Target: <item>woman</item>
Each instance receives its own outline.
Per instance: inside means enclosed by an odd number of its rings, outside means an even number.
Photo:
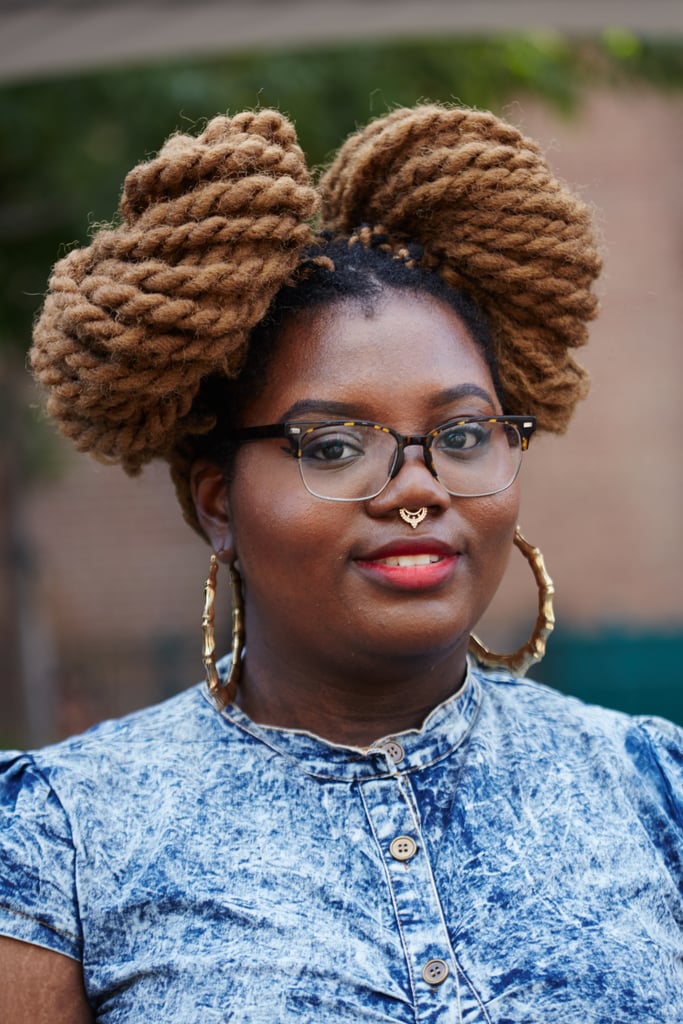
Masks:
[[[585,374],[570,358],[596,308],[590,288],[599,268],[586,208],[553,178],[536,145],[490,114],[428,106],[395,111],[352,137],[314,189],[290,125],[272,110],[215,119],[198,139],[174,136],[155,159],[127,176],[119,224],[56,266],[31,356],[37,377],[51,392],[49,411],[78,446],[134,472],[155,456],[168,459],[184,514],[214,550],[202,621],[208,685],[45,751],[4,757],[0,920],[4,1019],[16,1021],[211,1021],[670,1022],[683,1019],[680,732],[668,723],[591,708],[486,663],[522,669],[540,656],[551,625],[550,585],[538,553],[517,536],[519,466],[535,426],[562,431],[585,388]],[[514,542],[529,557],[540,587],[540,614],[530,645],[513,659],[490,657],[470,635],[496,591]],[[234,589],[232,657],[213,664],[213,600],[218,562],[228,569]]]

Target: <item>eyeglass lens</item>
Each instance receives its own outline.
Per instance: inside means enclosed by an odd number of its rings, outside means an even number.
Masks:
[[[306,488],[315,496],[335,500],[361,500],[376,496],[384,487],[390,478],[398,457],[398,443],[393,434],[375,426],[354,424],[350,425],[325,425],[307,430],[301,438],[300,472]],[[442,485],[452,494],[458,496],[486,496],[505,489],[513,482],[519,470],[522,449],[520,433],[515,426],[503,423],[474,422],[447,425],[436,434],[431,443],[431,453],[435,472]]]

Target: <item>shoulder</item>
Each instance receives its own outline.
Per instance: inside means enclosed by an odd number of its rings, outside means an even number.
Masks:
[[[30,756],[37,765],[47,767],[61,763],[74,763],[81,758],[115,756],[118,750],[153,745],[161,740],[165,743],[186,742],[200,738],[207,726],[215,716],[215,712],[205,696],[203,686],[195,686],[159,704],[142,709],[116,719],[106,720],[82,733],[32,752]]]
[[[635,716],[619,711],[588,703],[529,678],[517,678],[504,671],[486,670],[477,665],[473,671],[482,687],[483,703],[500,715],[523,719],[532,727],[537,724],[541,727],[546,723],[552,723],[554,730],[560,732],[576,730],[587,731],[598,737],[602,736],[622,740],[628,735],[641,733],[650,737],[653,743],[680,747],[683,743],[683,729],[670,721],[654,716]]]
[[[639,792],[648,789],[667,805],[677,804],[677,814],[683,823],[683,729],[671,722],[654,716],[635,716],[584,702],[531,679],[517,679],[502,671],[486,671],[477,666],[473,671],[482,686],[481,710],[484,728],[497,732],[500,742],[524,747],[545,759],[560,762],[570,771],[590,771]]]
[[[215,744],[217,736],[225,735],[226,730],[221,718],[206,698],[204,688],[197,686],[160,704],[115,720],[106,721],[81,734],[42,749],[26,753],[11,751],[0,752],[0,806],[10,807],[20,800],[25,814],[32,805],[37,811],[45,801],[56,803],[67,813],[73,800],[93,798],[96,792],[106,799],[114,798],[117,791],[129,791],[149,785],[150,776],[164,777],[169,766],[182,764],[190,748],[200,756],[202,749]]]
[[[116,719],[103,721],[85,732],[44,749],[53,755],[63,751],[71,755],[80,750],[96,751],[97,747],[124,744],[153,742],[161,737],[176,738],[182,742],[195,737],[215,715],[215,711],[205,695],[205,687],[197,685],[153,706],[147,707]]]

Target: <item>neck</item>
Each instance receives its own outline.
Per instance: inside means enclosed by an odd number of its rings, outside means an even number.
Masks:
[[[338,665],[327,660],[324,666],[307,664],[304,658],[283,660],[272,646],[250,642],[243,667],[238,703],[255,722],[280,727],[306,730],[332,742],[352,746],[366,746],[381,737],[420,727],[430,712],[459,689],[465,677],[467,638],[447,651],[438,654],[376,659],[372,665],[361,665],[357,654]]]

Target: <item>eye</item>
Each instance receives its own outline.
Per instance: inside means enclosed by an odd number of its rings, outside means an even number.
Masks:
[[[487,445],[491,436],[491,428],[481,423],[467,423],[447,426],[440,432],[435,441],[435,447],[443,453],[458,456],[473,454]]]
[[[321,428],[308,434],[302,442],[302,460],[318,463],[320,468],[348,463],[365,455],[365,450],[362,439],[359,434],[351,430],[341,430],[337,428]]]

